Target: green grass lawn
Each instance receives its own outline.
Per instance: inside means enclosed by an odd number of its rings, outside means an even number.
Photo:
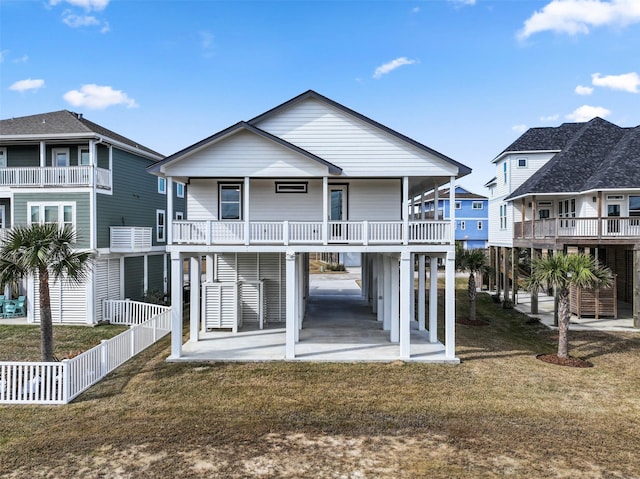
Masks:
[[[487,294],[479,296],[478,317],[488,322],[486,326],[457,325],[457,351],[461,365],[433,365],[402,363],[364,364],[275,362],[271,363],[166,363],[170,340],[166,338],[130,361],[67,406],[0,406],[0,476],[10,478],[34,477],[133,478],[181,477],[262,478],[504,478],[640,478],[640,335],[629,333],[571,333],[571,354],[593,362],[594,368],[568,368],[537,361],[535,354],[555,352],[555,334],[540,325],[528,323],[523,315],[493,304]],[[458,318],[464,318],[467,309],[465,289],[457,291]],[[1,327],[0,350],[9,342]]]

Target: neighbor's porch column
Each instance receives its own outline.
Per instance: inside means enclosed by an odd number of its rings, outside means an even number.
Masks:
[[[323,216],[322,237],[323,245],[328,245],[328,229],[329,207],[328,184],[328,176],[323,176],[322,181],[322,208]]]
[[[538,295],[538,290],[536,289],[530,292],[531,306],[531,314],[538,314],[539,310]],[[536,249],[531,247],[531,262],[535,261],[539,257]]]
[[[402,186],[402,206],[401,213],[402,211],[403,231],[403,244],[406,245],[408,244],[409,234],[409,208],[411,207],[409,203],[409,177],[404,175]]]
[[[445,359],[455,359],[455,251],[450,251],[446,253],[445,276]]]
[[[297,332],[296,309],[296,254],[292,252],[285,253],[286,285],[286,321],[285,344],[285,359],[295,359],[295,345]]]
[[[166,234],[165,234],[167,245],[171,245],[173,236],[174,205],[173,199],[174,193],[173,181],[172,177],[166,177],[166,187],[167,209],[165,217],[165,226]]]
[[[214,281],[214,273],[215,269],[214,262],[214,255],[210,254],[207,254],[205,258],[206,276],[206,282],[210,283]]]
[[[419,254],[418,257],[418,329],[423,332],[426,329],[425,324],[425,254]]]
[[[400,359],[410,359],[410,326],[412,318],[410,301],[413,297],[408,290],[413,290],[413,272],[412,253],[403,251],[400,256],[400,292],[399,323]]]
[[[388,331],[391,329],[391,319],[392,315],[391,300],[392,295],[391,266],[392,260],[390,255],[386,254],[383,256],[384,274],[383,306],[383,330]]]
[[[390,329],[390,341],[396,343],[400,341],[400,306],[399,301],[400,301],[399,276],[400,260],[399,256],[394,254],[390,259],[391,271],[391,298],[390,305],[391,309],[390,322],[391,320]]]
[[[42,140],[39,145],[40,163],[40,167],[42,168],[46,167],[46,143]]]
[[[635,250],[632,252],[633,258],[632,280],[633,296],[632,302],[633,306],[633,328],[640,328],[640,250]]]
[[[194,256],[190,258],[190,332],[189,337],[190,341],[198,342],[199,338],[200,308],[200,293],[201,271],[201,261],[200,256]]]
[[[430,256],[430,270],[429,275],[430,279],[429,296],[429,343],[435,343],[439,340],[437,338],[438,312],[438,258],[434,256]]]
[[[249,177],[244,177],[243,194],[243,206],[244,228],[244,244],[249,246],[250,242],[250,185],[250,181]]]
[[[450,176],[449,201],[449,209],[450,223],[451,239],[450,243],[453,245],[455,244],[456,226],[456,218],[455,213],[456,209],[455,206],[456,202],[455,189],[455,176]]]
[[[182,355],[182,315],[183,269],[183,264],[181,256],[179,252],[172,252],[171,255],[171,334],[171,358],[180,358]]]
[[[378,321],[384,324],[384,319],[385,305],[384,301],[385,285],[386,278],[385,273],[385,269],[384,256],[380,253],[376,253],[377,275],[377,320]]]

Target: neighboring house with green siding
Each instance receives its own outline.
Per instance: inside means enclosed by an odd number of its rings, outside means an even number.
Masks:
[[[42,222],[74,225],[78,235],[77,248],[96,251],[95,265],[87,282],[78,288],[51,283],[52,315],[56,323],[95,324],[102,319],[103,300],[128,298],[141,301],[146,293],[152,291],[167,293],[169,284],[166,252],[167,190],[165,181],[147,174],[146,168],[162,159],[162,155],[131,140],[86,119],[80,114],[63,110],[0,121],[0,239],[13,226]],[[39,322],[37,282],[31,278],[12,288],[5,284],[5,293],[12,296],[27,295],[27,316],[29,322]],[[173,211],[184,211],[184,184],[174,189]]]

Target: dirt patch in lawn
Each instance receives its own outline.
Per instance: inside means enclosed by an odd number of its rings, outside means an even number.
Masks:
[[[561,357],[556,354],[542,354],[535,356],[540,360],[547,363],[563,366],[581,368],[588,368],[593,367],[593,364],[589,362],[582,359],[570,356],[566,358]]]

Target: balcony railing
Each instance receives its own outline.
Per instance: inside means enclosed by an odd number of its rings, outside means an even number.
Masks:
[[[112,226],[110,229],[110,248],[112,252],[146,252],[151,250],[152,244],[152,228],[148,227],[134,227]]]
[[[556,218],[514,223],[514,239],[552,239],[572,237],[579,238],[611,239],[618,238],[640,238],[640,218],[606,217],[608,218]]]
[[[111,189],[112,185],[112,175],[110,170],[88,166],[73,166],[69,167],[16,167],[0,168],[0,186],[25,187],[49,187],[80,186],[94,186],[105,189]]]
[[[326,235],[322,221],[279,221],[233,222],[211,221],[173,221],[173,244],[200,244],[204,245],[223,244],[280,244],[284,245],[295,244],[354,244],[358,245],[381,244],[405,244],[404,222],[400,221],[328,221]],[[447,221],[410,221],[408,227],[407,243],[445,244],[451,242],[451,223]]]

